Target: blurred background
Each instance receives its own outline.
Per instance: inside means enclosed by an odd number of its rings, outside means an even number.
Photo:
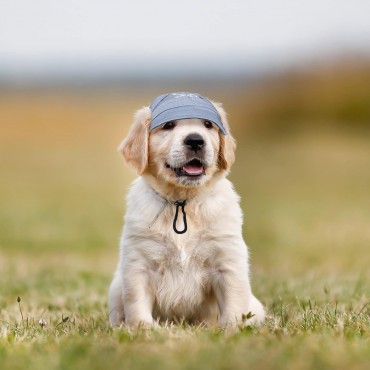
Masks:
[[[242,198],[242,207],[245,215],[244,236],[250,248],[256,289],[262,291],[265,282],[284,277],[291,279],[316,275],[355,278],[369,273],[370,219],[370,2],[364,0],[258,1],[216,0],[160,1],[88,1],[6,0],[0,2],[0,271],[3,287],[11,282],[16,293],[25,288],[38,290],[47,279],[54,279],[53,285],[98,277],[103,298],[116,263],[127,189],[135,176],[115,151],[131,124],[134,111],[160,94],[173,91],[195,91],[224,104],[238,145],[237,159],[230,176]]]

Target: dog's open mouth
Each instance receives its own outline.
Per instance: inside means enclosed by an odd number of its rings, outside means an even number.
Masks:
[[[195,177],[205,175],[205,170],[203,165],[200,160],[196,159],[193,159],[181,167],[174,168],[170,166],[170,165],[166,163],[166,167],[172,169],[178,177],[179,176],[184,176]]]

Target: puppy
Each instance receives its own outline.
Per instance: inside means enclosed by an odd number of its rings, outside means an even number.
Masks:
[[[199,94],[187,93],[173,93],[158,96],[149,107],[144,107],[136,113],[135,121],[119,148],[125,159],[139,174],[128,194],[125,224],[120,244],[120,258],[118,267],[110,287],[109,310],[110,322],[115,325],[125,324],[131,327],[140,325],[149,326],[162,321],[201,323],[225,327],[238,325],[243,322],[258,324],[264,321],[264,308],[252,293],[249,279],[248,250],[242,236],[242,214],[239,204],[239,198],[226,176],[234,162],[235,142],[231,135],[225,112],[220,104],[213,103]]]

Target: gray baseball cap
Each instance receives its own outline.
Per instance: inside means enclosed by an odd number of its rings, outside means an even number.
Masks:
[[[217,126],[225,136],[227,132],[215,107],[208,99],[196,93],[179,92],[177,93],[169,93],[158,96],[152,103],[150,107],[152,114],[152,120],[150,126],[150,131],[172,120],[196,118],[209,120]]]

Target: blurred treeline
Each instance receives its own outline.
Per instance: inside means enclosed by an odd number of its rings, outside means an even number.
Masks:
[[[225,104],[234,119],[233,126],[246,125],[249,133],[253,132],[265,134],[270,133],[274,134],[292,132],[304,128],[341,128],[359,130],[370,130],[370,60],[349,61],[332,63],[293,70],[266,78],[243,91],[239,91],[230,99],[226,99]],[[242,127],[238,127],[242,132],[246,132]]]
[[[357,61],[353,58],[301,66],[259,77],[227,80],[219,77],[194,80],[189,79],[157,80],[146,81],[142,79],[126,81],[117,79],[114,83],[94,82],[90,84],[67,81],[63,86],[50,84],[43,87],[29,87],[25,89],[0,87],[0,115],[1,123],[9,124],[22,122],[36,125],[43,121],[48,122],[48,130],[73,121],[76,124],[110,122],[120,120],[122,126],[129,127],[134,110],[149,104],[155,96],[172,91],[193,91],[201,93],[214,100],[222,102],[229,115],[233,131],[238,134],[258,134],[267,135],[290,134],[303,129],[341,129],[364,132],[370,131],[370,58],[361,57]]]

